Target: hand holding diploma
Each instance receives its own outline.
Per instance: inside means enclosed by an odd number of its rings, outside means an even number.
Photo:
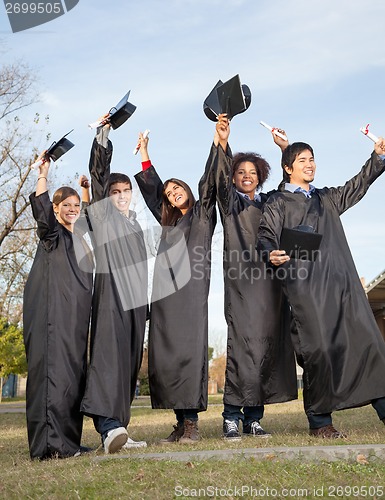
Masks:
[[[133,149],[133,154],[136,155],[140,149],[142,140],[141,141],[142,137],[144,140],[147,139],[148,136],[150,132],[150,130],[146,129],[140,138],[134,150]]]
[[[369,124],[365,127],[361,127],[360,130],[361,132],[374,142],[378,142],[379,138],[373,134],[369,131]]]
[[[272,127],[264,122],[260,120],[260,124],[269,130],[275,135],[279,137],[285,141],[289,141],[288,140],[287,136],[279,131],[280,129],[273,127]]]
[[[110,112],[101,117],[96,121],[88,125],[89,128],[91,129],[95,129],[101,126],[103,126],[107,123],[109,123]]]
[[[31,165],[31,169],[34,170],[40,167],[45,163],[48,162],[48,166],[49,166],[50,160],[48,155],[47,154],[47,150],[44,150],[39,156],[35,162]]]
[[[366,127],[362,127],[361,126],[360,131],[375,143],[375,147],[374,148],[375,152],[379,155],[385,155],[385,139],[381,137],[378,137],[370,132],[369,129],[369,123]]]

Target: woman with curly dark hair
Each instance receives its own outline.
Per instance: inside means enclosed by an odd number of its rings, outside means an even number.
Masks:
[[[223,257],[225,296],[225,315],[228,326],[227,359],[224,397],[223,432],[226,439],[240,439],[239,420],[243,422],[243,434],[259,437],[270,436],[259,424],[264,412],[264,404],[281,402],[297,398],[295,361],[289,333],[284,330],[291,323],[282,321],[288,310],[284,303],[280,283],[272,276],[264,263],[260,261],[255,249],[257,235],[263,206],[268,197],[261,190],[270,173],[270,167],[267,161],[256,153],[238,153],[233,158],[227,142],[231,127],[225,115],[220,115],[217,128],[220,139],[216,180],[218,206],[220,211],[224,234],[224,253]],[[275,142],[283,149],[289,144],[273,135]]]

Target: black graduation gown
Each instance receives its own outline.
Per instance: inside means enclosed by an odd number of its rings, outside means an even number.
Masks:
[[[232,181],[232,164],[231,151],[227,157],[222,148],[219,148],[217,173],[216,177],[218,206],[220,211],[224,234],[224,254],[223,258],[225,299],[225,315],[228,326],[226,380],[224,398],[225,403],[240,406],[253,406],[286,401],[297,398],[297,381],[294,352],[290,337],[290,314],[287,302],[283,296],[280,282],[274,278],[272,273],[258,257],[255,246],[263,205],[268,196],[262,193],[260,202],[246,199],[237,192]]]
[[[212,235],[216,224],[215,193],[213,174],[213,164],[216,160],[217,148],[212,146],[204,174],[199,183],[199,199],[189,211],[179,219],[175,227],[164,227],[155,264],[150,318],[149,339],[149,380],[152,408],[207,410],[208,378],[208,298],[211,262],[210,255]],[[163,184],[153,166],[135,176],[145,201],[158,222],[161,223],[161,197]]]
[[[373,399],[385,396],[385,344],[376,323],[355,267],[339,216],[364,196],[370,185],[385,169],[385,165],[374,152],[360,172],[342,187],[317,189],[310,199],[299,193],[284,192],[273,194],[265,204],[259,234],[259,243],[261,248],[268,252],[279,247],[280,236],[283,228],[292,228],[301,224],[313,226],[314,230],[323,235],[318,257],[315,261],[292,260],[276,269],[283,282],[284,288],[292,309],[295,331],[293,337],[297,352],[304,364],[305,410],[319,414],[366,404]]]
[[[89,250],[77,235],[72,233],[56,221],[51,203],[47,192],[36,197],[34,193],[30,197],[33,214],[38,226],[39,246],[25,287],[23,307],[24,339],[28,364],[28,373],[26,395],[26,408],[28,437],[31,458],[46,458],[57,455],[61,457],[73,456],[79,449],[82,431],[83,416],[79,410],[85,387],[87,358],[87,344],[92,292],[92,259],[85,257],[80,270],[75,252],[75,246],[82,251]]]
[[[90,416],[96,415],[116,419],[126,428],[130,419],[130,407],[135,394],[137,378],[142,359],[144,335],[147,312],[147,255],[142,230],[136,219],[136,214],[130,210],[129,217],[122,215],[112,204],[108,196],[108,186],[112,153],[112,143],[108,141],[107,149],[103,147],[94,139],[89,163],[92,191],[92,203],[86,209],[95,256],[96,268],[91,321],[91,355],[87,378],[87,385],[81,408],[84,413]]]

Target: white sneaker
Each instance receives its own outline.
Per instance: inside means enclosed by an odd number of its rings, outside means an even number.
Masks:
[[[126,442],[122,447],[122,449],[126,449],[137,448],[147,447],[147,443],[144,441],[137,441],[137,442],[128,437]]]
[[[105,454],[110,454],[118,452],[123,446],[126,442],[128,438],[128,433],[124,427],[120,427],[113,429],[108,432],[103,444],[104,444],[104,448]]]

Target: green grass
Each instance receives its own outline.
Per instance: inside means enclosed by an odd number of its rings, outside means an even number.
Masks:
[[[241,498],[242,486],[245,498],[331,498],[334,491],[336,498],[385,498],[385,462],[369,458],[365,463],[343,461],[314,463],[301,460],[289,461],[279,461],[269,456],[263,461],[241,457],[225,461],[215,459],[180,462],[169,460],[160,461],[133,459],[95,461],[95,457],[103,454],[101,449],[83,457],[63,460],[33,461],[29,460],[25,420],[25,414],[0,414],[0,498],[9,499],[160,499],[198,497],[235,498]],[[274,435],[269,439],[243,438],[241,442],[229,443],[221,439],[222,416],[221,396],[210,398],[210,402],[218,404],[200,415],[200,429],[202,440],[193,447],[176,444],[165,447],[157,444],[159,439],[168,435],[174,422],[173,412],[137,407],[149,404],[148,398],[135,399],[129,431],[131,438],[148,441],[148,447],[139,451],[146,453],[188,450],[259,448],[289,446],[334,445],[385,443],[385,426],[378,421],[375,411],[370,407],[334,413],[334,425],[348,434],[348,439],[335,441],[321,440],[308,436],[307,421],[303,412],[301,401],[266,407],[263,426]],[[85,419],[83,444],[96,448],[101,443],[90,419]],[[252,487],[254,495],[249,494]]]

